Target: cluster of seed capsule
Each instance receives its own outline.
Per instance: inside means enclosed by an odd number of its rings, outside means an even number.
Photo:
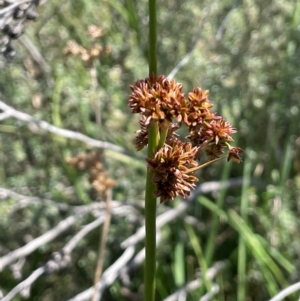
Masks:
[[[229,145],[234,139],[230,136],[237,131],[231,124],[222,117],[211,111],[213,105],[209,99],[209,92],[198,87],[186,95],[182,92],[182,84],[170,80],[163,75],[157,77],[153,75],[148,78],[140,80],[130,87],[132,91],[129,97],[129,106],[132,112],[140,115],[140,127],[135,138],[135,145],[137,150],[141,150],[148,145],[148,133],[150,126],[157,126],[159,140],[165,136],[165,141],[161,142],[159,147],[153,157],[146,159],[148,168],[153,173],[153,181],[156,187],[155,196],[160,198],[161,202],[172,200],[178,196],[187,197],[196,186],[197,178],[193,174],[197,170],[224,157],[225,149],[227,154],[227,160],[242,162],[241,154],[243,149]],[[183,125],[188,127],[189,135],[183,140],[174,132]],[[204,151],[208,159],[206,163],[199,165],[200,155]]]

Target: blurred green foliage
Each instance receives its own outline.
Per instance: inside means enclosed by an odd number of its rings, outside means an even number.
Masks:
[[[158,1],[158,45],[159,73],[168,75],[189,52],[189,59],[175,76],[176,81],[182,82],[186,91],[198,86],[210,90],[210,97],[217,112],[229,120],[237,129],[236,144],[245,149],[245,164],[233,165],[220,162],[199,173],[200,182],[243,177],[243,187],[230,188],[200,196],[185,214],[163,228],[158,249],[157,300],[162,300],[186,283],[193,280],[198,270],[204,271],[217,261],[226,261],[227,266],[215,280],[221,288],[214,300],[264,301],[299,279],[300,263],[300,125],[299,121],[300,79],[300,2],[290,0],[198,1],[194,0],[184,1]],[[26,36],[40,52],[48,68],[38,62],[22,40],[14,41],[17,56],[6,63],[0,74],[0,100],[14,108],[59,127],[80,132],[91,137],[119,145],[133,153],[134,149],[133,141],[137,127],[137,118],[130,114],[127,104],[130,83],[147,76],[147,2],[130,0],[80,1],[60,1],[54,0],[40,6],[37,22],[27,27]],[[0,123],[0,186],[28,196],[36,196],[71,205],[89,204],[98,200],[85,175],[79,174],[65,162],[66,158],[91,149],[85,144],[44,132],[38,134],[33,126],[28,126],[12,117]],[[32,287],[29,300],[67,300],[92,285],[97,256],[98,234],[96,230],[85,237],[72,253],[72,264],[59,272],[39,279]],[[54,206],[29,205],[17,208],[17,201],[10,199],[0,201],[0,257],[48,231],[72,212],[62,212]],[[115,200],[137,204],[143,199],[145,180],[144,152],[131,158],[107,151],[105,163],[111,177],[118,181],[112,195]],[[8,268],[1,272],[0,288],[5,295],[32,271],[51,258],[51,253],[58,250],[85,224],[92,221],[94,216],[87,214],[66,232],[28,257],[22,269],[21,279],[15,279]],[[142,222],[142,208],[141,215],[135,223],[127,217],[113,217],[110,229],[104,269],[109,266],[122,254],[121,242],[131,235]],[[104,292],[103,300],[139,300],[143,270],[139,267],[130,274],[130,282],[125,294],[123,280],[118,280]],[[198,300],[212,285],[208,281],[205,287],[188,294],[187,300]],[[92,24],[101,32],[95,38],[88,32]],[[76,55],[70,43],[86,51]],[[101,45],[100,54],[92,58],[91,51]],[[288,300],[299,300],[293,294]],[[175,202],[165,206],[177,206]]]

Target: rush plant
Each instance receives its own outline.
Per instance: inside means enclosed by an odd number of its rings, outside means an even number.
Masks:
[[[198,87],[185,95],[182,84],[169,79],[163,75],[157,75],[156,37],[156,0],[149,0],[149,74],[147,78],[138,80],[130,87],[132,91],[129,97],[129,106],[132,112],[140,115],[140,128],[135,139],[135,146],[138,151],[148,146],[146,191],[145,200],[145,223],[146,233],[145,244],[146,254],[144,276],[144,301],[153,301],[155,294],[156,246],[156,211],[157,197],[162,202],[173,200],[178,196],[186,198],[196,186],[198,180],[194,173],[198,170],[223,158],[241,163],[242,148],[229,145],[233,140],[231,135],[235,133],[236,129],[222,117],[210,111],[213,105],[209,100],[209,92]],[[183,141],[175,131],[182,126],[188,127],[189,134]],[[198,164],[204,152],[207,158],[206,163]]]

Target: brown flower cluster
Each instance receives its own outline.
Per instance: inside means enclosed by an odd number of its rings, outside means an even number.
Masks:
[[[103,168],[102,164],[100,162],[102,158],[102,153],[94,151],[89,153],[82,153],[74,157],[70,158],[66,158],[66,162],[73,166],[75,168],[80,171],[87,172],[89,176],[89,181],[101,197],[105,197],[107,190],[116,185],[115,181],[109,178],[107,172]]]
[[[168,80],[164,75],[158,77],[154,76],[138,81],[130,87],[132,92],[129,98],[129,106],[132,112],[140,114],[140,129],[135,139],[135,145],[137,150],[143,149],[148,143],[148,130],[151,123],[156,122],[161,135],[166,130],[167,133],[164,146],[158,150],[154,157],[147,159],[149,169],[154,175],[153,180],[156,185],[156,190],[155,195],[161,198],[161,201],[172,200],[179,195],[185,198],[195,186],[196,179],[190,169],[194,171],[198,164],[195,160],[200,158],[200,153],[204,150],[208,158],[212,161],[221,157],[227,147],[228,152],[227,159],[237,162],[242,162],[240,154],[244,151],[240,148],[231,146],[229,143],[233,141],[231,135],[236,133],[236,129],[227,121],[222,117],[210,111],[213,105],[209,100],[209,95],[208,90],[204,91],[200,88],[196,88],[186,96],[182,91],[182,85],[177,83],[173,80]],[[175,131],[183,124],[187,126],[190,134],[186,137],[190,142],[182,142],[176,134]]]
[[[82,46],[78,44],[73,40],[68,40],[67,45],[63,50],[63,54],[68,55],[79,56],[82,61],[86,64],[91,64],[91,62],[95,59],[99,57],[103,50],[100,44],[96,44],[89,49],[87,49]]]
[[[179,195],[183,197],[189,195],[190,191],[196,187],[195,183],[199,180],[194,176],[189,174],[189,169],[198,166],[198,164],[194,159],[198,149],[197,147],[192,147],[190,143],[184,143],[179,140],[172,145],[165,144],[162,148],[158,150],[152,159],[147,159],[149,170],[154,173],[153,180],[156,185],[156,189],[155,193],[156,197],[160,197],[161,202],[172,200]]]
[[[143,124],[148,125],[152,120],[161,122],[164,120],[171,122],[175,117],[179,123],[186,117],[185,111],[186,105],[186,101],[182,92],[182,85],[176,83],[172,80],[169,80],[163,76],[156,77],[152,75],[152,77],[137,81],[133,86],[130,86],[132,92],[129,98],[129,105],[132,113],[139,113],[146,118]]]
[[[88,48],[84,47],[73,40],[69,40],[67,43],[66,47],[63,49],[63,53],[66,55],[78,56],[86,66],[90,67],[95,59],[99,58],[101,55],[105,54],[110,53],[112,47],[108,46],[107,45],[104,49],[98,42],[97,44],[96,40],[104,35],[102,28],[98,27],[94,25],[90,25],[87,30],[87,34],[90,38],[92,41],[92,46]]]

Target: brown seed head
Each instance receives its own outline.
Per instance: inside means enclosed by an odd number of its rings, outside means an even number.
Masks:
[[[198,149],[196,146],[194,149],[190,143],[184,143],[179,140],[173,146],[165,145],[156,153],[153,159],[147,159],[149,170],[154,173],[153,180],[156,185],[155,197],[160,197],[162,203],[168,200],[172,200],[179,195],[184,198],[188,196],[191,190],[195,188],[195,184],[199,179],[188,173],[188,169],[198,166],[198,164],[194,159]]]
[[[203,91],[201,88],[194,88],[193,92],[188,93],[188,115],[186,123],[190,128],[192,127],[196,127],[197,125],[201,124],[206,120],[212,120],[214,115],[210,112],[210,109],[213,105],[209,102],[208,95],[209,94],[208,90]]]
[[[209,123],[205,122],[201,130],[201,136],[202,136],[204,140],[210,140],[208,141],[214,140],[216,145],[217,144],[218,144],[220,140],[225,141],[233,141],[231,134],[236,133],[236,129],[232,127],[232,125],[224,119],[220,118],[221,119],[213,120]]]
[[[153,76],[152,77],[137,81],[131,88],[132,92],[129,98],[129,105],[132,113],[140,113],[146,117],[146,124],[149,124],[151,120],[162,121],[165,119],[171,122],[174,117],[179,122],[186,118],[186,111],[187,113],[186,101],[182,92],[182,85],[177,83],[173,80],[169,80],[164,76],[162,75],[157,77]]]
[[[243,153],[243,149],[242,149],[238,147],[229,147],[229,152],[228,154],[227,161],[232,160],[237,163],[243,162],[242,161],[242,156],[241,158],[240,154]]]

